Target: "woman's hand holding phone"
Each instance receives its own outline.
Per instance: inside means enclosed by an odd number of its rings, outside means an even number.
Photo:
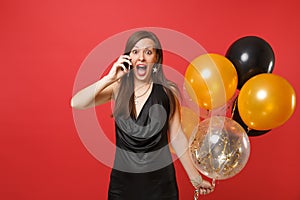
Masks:
[[[130,60],[131,60],[129,55],[121,55],[118,59],[113,65],[108,75],[112,80],[117,80],[119,79],[130,71],[132,64]]]

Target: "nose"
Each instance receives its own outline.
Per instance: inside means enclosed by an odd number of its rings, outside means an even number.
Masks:
[[[140,51],[138,59],[140,60],[138,61],[144,61],[144,52],[142,51]]]

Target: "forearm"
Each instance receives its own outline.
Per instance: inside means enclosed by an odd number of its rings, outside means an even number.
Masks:
[[[106,88],[114,82],[109,76],[104,76],[103,78],[81,90],[74,95],[71,100],[71,107],[78,109],[83,109],[91,107],[95,105],[96,97],[100,100],[98,103],[99,104],[103,103],[108,100],[108,96],[112,94],[103,92],[105,88]]]
[[[175,137],[174,136],[171,140],[172,147],[173,147],[189,178],[194,186],[195,186],[201,182],[202,182],[202,178],[200,174],[193,164],[191,159],[189,155],[188,141],[185,135],[182,131],[183,130],[179,129],[178,132]]]

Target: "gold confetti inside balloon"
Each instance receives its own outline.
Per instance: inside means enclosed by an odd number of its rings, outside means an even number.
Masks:
[[[250,143],[247,135],[245,131],[238,123],[231,119],[221,116],[214,116],[199,123],[198,127],[196,128],[191,136],[189,143],[189,153],[197,169],[203,174],[212,179],[221,180],[233,177],[243,169],[247,162],[250,154]]]

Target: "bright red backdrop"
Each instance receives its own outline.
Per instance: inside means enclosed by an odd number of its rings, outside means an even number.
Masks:
[[[298,27],[300,18],[297,0],[273,1],[254,0],[250,1],[229,0],[225,1],[203,1],[199,0],[175,1],[153,1],[133,0],[129,1],[63,0],[42,1],[34,0],[2,0],[0,4],[1,91],[0,146],[0,198],[8,200],[89,199],[106,199],[110,169],[96,160],[82,145],[75,128],[69,103],[72,93],[75,76],[82,62],[92,49],[102,41],[115,34],[132,28],[152,26],[169,28],[184,33],[197,41],[210,52],[224,54],[231,43],[240,37],[248,35],[257,35],[267,40],[273,48],[276,58],[274,73],[286,78],[293,86],[298,93],[300,89],[298,58],[299,58],[300,32]],[[300,115],[298,106],[293,116],[282,126],[260,137],[251,137],[251,156],[247,165],[241,173],[230,179],[218,182],[215,192],[200,199],[245,199],[300,200],[300,194],[300,163],[299,158],[300,148],[299,123]],[[176,162],[181,200],[192,199],[193,191],[180,163]]]

